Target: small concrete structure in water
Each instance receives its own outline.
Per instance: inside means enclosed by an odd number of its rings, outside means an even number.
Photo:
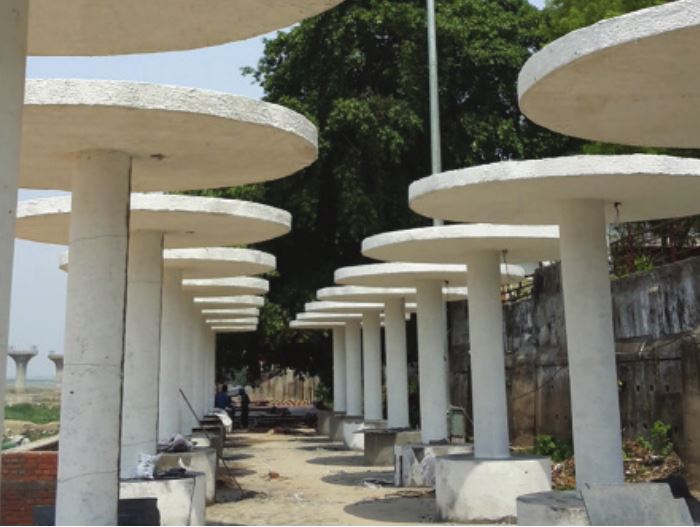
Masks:
[[[7,354],[14,360],[16,367],[15,385],[14,388],[16,393],[24,393],[26,390],[26,383],[27,367],[30,360],[39,353],[35,345],[30,348],[25,350],[21,350],[10,347]]]
[[[48,355],[49,360],[53,362],[55,366],[55,386],[57,390],[60,390],[62,385],[63,371],[64,356],[53,351],[50,351]]]

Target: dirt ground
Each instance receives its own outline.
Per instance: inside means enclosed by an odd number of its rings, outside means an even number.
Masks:
[[[233,470],[246,495],[245,499],[230,501],[236,493],[224,490],[217,493],[218,503],[207,508],[207,525],[376,525],[425,524],[436,523],[433,496],[427,489],[403,489],[377,484],[377,480],[389,482],[393,480],[393,467],[364,467],[362,453],[343,450],[341,443],[333,443],[308,431],[306,435],[260,434],[235,434],[229,437],[229,445],[224,454],[226,462]]]

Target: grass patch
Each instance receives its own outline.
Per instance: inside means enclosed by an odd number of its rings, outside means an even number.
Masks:
[[[5,419],[12,420],[27,421],[36,424],[46,424],[52,422],[58,421],[60,416],[60,406],[38,405],[34,405],[26,403],[12,405],[5,406]]]

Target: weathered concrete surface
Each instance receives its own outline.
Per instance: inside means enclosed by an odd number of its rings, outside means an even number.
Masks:
[[[420,442],[421,437],[420,431],[410,430],[400,430],[388,428],[386,429],[368,429],[364,431],[364,457],[367,465],[372,466],[386,466],[393,465],[395,461],[394,447]]]
[[[473,444],[458,444],[430,445],[418,443],[396,446],[394,450],[395,456],[394,469],[394,485],[398,487],[435,487],[435,466],[437,457],[453,454],[473,454]]]
[[[435,458],[435,480],[436,504],[440,517],[448,521],[467,522],[488,522],[512,520],[516,515],[516,501],[519,496],[536,492],[545,492],[551,490],[551,463],[548,458],[536,456],[516,456],[509,458],[491,459],[477,458],[472,455],[448,455]]]
[[[517,524],[528,526],[553,525],[591,525],[580,491],[550,491],[523,495],[517,498]]]
[[[364,426],[364,420],[362,417],[350,416],[345,416],[342,421],[342,426],[343,442],[348,449],[362,451],[364,450],[364,434],[358,433]]]
[[[206,499],[205,494],[206,483],[204,474],[194,473],[183,478],[166,480],[125,480],[120,482],[120,498],[157,498],[158,508],[160,512],[162,526],[203,526],[205,522]]]
[[[316,416],[317,414],[317,423],[316,430],[319,435],[330,436],[331,420],[333,416],[333,412],[326,410],[318,410]]]
[[[342,426],[343,420],[346,414],[343,412],[334,412],[330,415],[329,424],[329,432],[328,434],[331,441],[338,442],[343,441],[343,428]]]
[[[216,475],[218,462],[216,449],[211,447],[206,448],[196,448],[189,452],[173,453],[160,453],[156,467],[159,470],[167,471],[172,468],[177,468],[181,463],[191,472],[203,473],[205,477],[205,495],[207,504],[213,503],[215,498],[216,484]]]

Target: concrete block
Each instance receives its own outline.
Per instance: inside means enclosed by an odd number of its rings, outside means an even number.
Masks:
[[[160,470],[167,470],[179,466],[179,460],[189,471],[203,473],[205,476],[205,481],[206,485],[205,489],[206,503],[210,504],[214,503],[216,487],[216,474],[218,463],[216,448],[196,448],[189,452],[173,453],[162,453],[160,454],[156,468]]]
[[[435,487],[435,457],[453,454],[472,454],[474,445],[468,444],[453,444],[433,445],[417,443],[412,444],[396,445],[394,449],[395,460],[394,465],[395,470],[394,477],[394,484],[398,487]]]
[[[317,425],[316,429],[318,434],[328,436],[330,435],[330,422],[332,415],[332,411],[322,410],[318,410],[317,413]]]
[[[582,496],[592,525],[694,525],[686,503],[684,499],[675,499],[667,483],[639,483],[641,484],[587,486],[582,489]]]
[[[352,450],[364,451],[364,434],[357,434],[356,432],[362,429],[364,425],[363,418],[350,416],[351,417],[345,417],[342,422],[342,427],[343,441],[346,447]]]
[[[420,441],[421,437],[420,431],[400,429],[366,429],[364,432],[364,456],[368,465],[373,466],[386,466],[394,464],[395,457],[394,450],[396,445],[401,445],[412,444]]]
[[[343,441],[343,432],[342,423],[346,413],[338,412],[332,414],[330,418],[329,425],[329,437],[331,441],[338,442]]]
[[[486,521],[506,521],[515,519],[517,498],[522,495],[551,490],[551,462],[549,458],[537,456],[520,456],[501,459],[493,458],[476,458],[472,455],[457,454],[453,455],[437,457],[435,464],[435,480],[436,502],[438,513],[445,520],[463,522]]]
[[[160,512],[162,526],[203,526],[205,522],[206,499],[205,494],[205,475],[200,473],[193,473],[177,479],[145,480],[124,480],[120,482],[120,499],[143,498],[157,498],[158,508]]]
[[[551,491],[523,495],[517,498],[517,524],[526,526],[543,525],[549,526],[562,525],[590,525],[590,523],[583,499],[579,491]]]

